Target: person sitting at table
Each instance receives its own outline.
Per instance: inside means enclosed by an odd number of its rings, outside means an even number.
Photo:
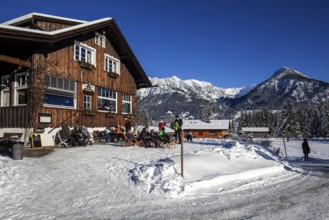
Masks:
[[[151,145],[152,140],[151,135],[149,131],[149,127],[147,126],[145,126],[141,132],[138,138],[139,140],[143,141],[143,142],[145,146],[146,147],[150,147]]]
[[[128,130],[130,131],[126,132],[126,136],[127,138],[132,140],[135,139],[136,139],[136,138],[133,133],[132,130]]]
[[[165,131],[165,127],[162,127],[162,128],[159,133],[160,139],[164,144],[166,144],[170,142],[170,138],[169,136]]]

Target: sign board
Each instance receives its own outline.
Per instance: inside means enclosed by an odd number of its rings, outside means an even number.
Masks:
[[[52,114],[40,113],[38,113],[38,123],[41,124],[51,124],[52,122]]]
[[[95,86],[90,84],[82,84],[82,89],[84,93],[88,93],[93,94],[95,90]]]
[[[30,140],[31,147],[34,148],[42,147],[41,136],[40,134],[32,134]]]

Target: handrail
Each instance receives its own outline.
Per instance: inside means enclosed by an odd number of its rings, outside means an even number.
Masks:
[[[62,124],[74,116],[81,111],[77,111],[71,115],[67,118],[58,124],[52,129],[47,133],[49,134],[50,133]]]

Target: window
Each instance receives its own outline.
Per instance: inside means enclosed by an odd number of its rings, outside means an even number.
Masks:
[[[105,88],[101,88],[101,86],[98,91],[98,110],[102,110],[109,111],[115,113],[117,112],[117,93],[116,91]]]
[[[15,105],[26,105],[28,101],[27,88],[27,73],[20,73],[15,75]]]
[[[95,43],[100,46],[104,48],[105,48],[105,39],[106,39],[104,35],[100,34],[99,32],[95,32]]]
[[[47,105],[62,107],[75,107],[76,99],[76,82],[72,80],[61,78],[55,76],[45,75],[45,83],[47,87],[45,91],[45,99],[44,104]]]
[[[124,113],[128,114],[132,113],[132,104],[131,99],[132,101],[131,95],[124,93],[122,95],[122,113]]]
[[[84,95],[83,100],[83,109],[90,110],[91,110],[91,95]]]
[[[1,90],[2,88],[1,93],[1,105],[2,107],[6,107],[10,106],[10,76],[3,76],[1,80]]]
[[[105,59],[104,63],[105,65],[104,70],[107,72],[111,72],[115,73],[120,74],[120,61],[117,59],[106,54],[105,55]]]
[[[74,59],[77,61],[79,61],[91,64],[95,66],[96,66],[96,51],[95,49],[84,44],[80,42],[76,41],[75,42]]]
[[[214,132],[212,131],[208,133],[210,134],[208,135],[213,136],[217,136],[217,132]]]

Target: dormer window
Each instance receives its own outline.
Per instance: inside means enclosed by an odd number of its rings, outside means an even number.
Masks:
[[[78,61],[86,63],[91,64],[94,66],[96,66],[96,51],[95,49],[84,44],[80,42],[76,41],[75,42],[74,58],[77,62]]]
[[[95,43],[100,46],[104,48],[105,48],[105,36],[102,34],[98,32],[95,32]]]
[[[115,73],[120,75],[120,60],[117,59],[113,57],[106,54],[105,53],[105,58],[104,65],[105,63],[104,69],[106,72]]]

